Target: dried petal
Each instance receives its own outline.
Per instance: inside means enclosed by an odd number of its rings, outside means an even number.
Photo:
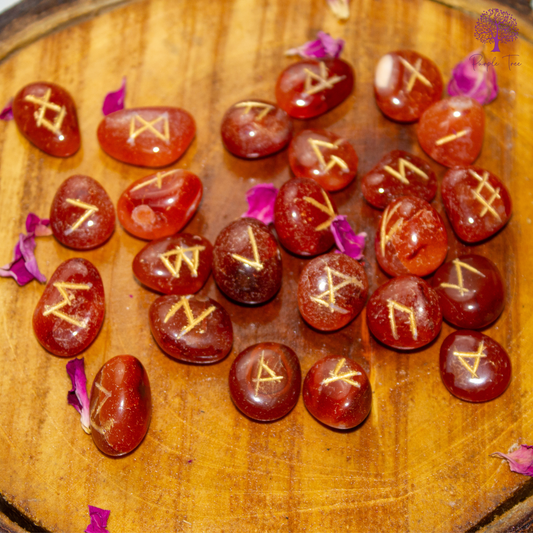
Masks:
[[[89,525],[84,532],[89,533],[110,533],[107,529],[107,522],[110,514],[110,510],[105,510],[89,505],[89,510],[91,521]]]
[[[70,406],[71,405],[81,414],[80,419],[83,430],[87,433],[91,433],[90,424],[90,404],[86,386],[87,381],[84,368],[84,357],[80,359],[75,359],[67,363],[66,368],[68,374],[71,380],[73,388],[68,393],[67,400]]]
[[[109,92],[106,96],[103,103],[102,111],[104,115],[108,115],[116,111],[123,110],[125,105],[126,85],[126,77],[123,77],[121,87],[117,91]]]
[[[510,470],[517,473],[526,475],[533,476],[533,446],[521,445],[519,448],[508,454],[504,454],[500,452],[496,452],[490,455],[500,457],[507,460],[509,463]]]
[[[257,219],[268,225],[269,223],[273,222],[274,216],[274,205],[278,190],[273,184],[259,184],[249,189],[246,194],[246,197],[249,207],[248,211],[241,216],[244,217],[249,217]]]
[[[0,113],[0,119],[6,121],[13,120],[14,116],[13,115],[12,107],[13,99],[12,97],[4,108]]]
[[[359,260],[363,258],[363,252],[365,245],[365,241],[367,234],[363,232],[356,235],[348,222],[346,215],[338,215],[331,224],[330,228],[335,240],[336,245],[341,253],[348,255],[354,259]]]
[[[319,31],[317,34],[318,39],[307,42],[299,47],[291,49],[286,52],[286,55],[298,55],[304,58],[338,58],[340,55],[344,46],[344,40],[340,39],[335,39],[325,32]]]
[[[348,20],[350,13],[349,4],[349,0],[326,0],[331,10],[334,14],[339,20]]]
[[[26,220],[26,230],[28,234],[33,233],[38,237],[52,235],[52,230],[48,227],[50,223],[50,219],[41,219],[35,214],[30,212]]]

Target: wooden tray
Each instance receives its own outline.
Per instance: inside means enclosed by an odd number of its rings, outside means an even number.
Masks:
[[[530,19],[516,14],[521,37],[494,55],[519,54],[521,66],[507,69],[502,59],[497,70],[500,92],[496,101],[485,108],[487,121],[484,146],[478,163],[499,175],[510,188],[515,213],[505,230],[479,247],[458,244],[450,228],[450,258],[470,250],[493,258],[507,279],[507,304],[502,316],[486,332],[507,347],[513,363],[513,381],[502,398],[478,406],[454,399],[442,385],[437,366],[439,345],[452,328],[445,324],[437,342],[427,349],[407,354],[384,349],[368,333],[364,311],[352,324],[337,333],[321,334],[307,327],[298,313],[294,292],[304,261],[284,252],[283,289],[269,305],[249,309],[227,301],[210,278],[202,293],[221,301],[234,319],[235,341],[231,355],[219,364],[203,367],[177,363],[161,353],[150,334],[146,311],[156,295],[134,281],[130,263],[144,243],[126,234],[119,224],[110,242],[95,251],[79,253],[65,248],[51,237],[37,240],[37,260],[48,278],[65,259],[81,255],[96,264],[106,288],[107,318],[97,340],[84,354],[89,384],[102,364],[116,354],[134,354],[143,362],[151,379],[154,406],[151,427],[143,444],[127,457],[113,460],[101,454],[80,428],[79,415],[65,402],[70,383],[65,370],[66,360],[45,353],[33,335],[30,317],[44,287],[35,282],[21,289],[11,280],[0,280],[0,460],[0,496],[28,531],[82,532],[89,522],[87,504],[111,510],[110,532],[253,532],[455,532],[474,531],[528,495],[533,484],[490,455],[519,443],[533,443],[532,275],[533,139],[533,46]],[[70,159],[55,159],[37,150],[19,134],[14,123],[0,123],[0,265],[11,260],[12,248],[30,210],[46,217],[58,185],[72,174],[88,174],[102,183],[115,203],[128,183],[151,172],[114,161],[100,149],[96,137],[104,95],[128,78],[127,106],[176,105],[189,110],[197,120],[197,139],[176,166],[198,173],[205,186],[204,200],[187,229],[214,241],[222,228],[246,210],[245,191],[254,184],[271,182],[279,186],[291,177],[286,151],[259,162],[234,159],[221,145],[219,126],[224,111],[237,100],[250,97],[274,99],[274,83],[281,70],[291,62],[283,51],[314,37],[318,29],[347,40],[343,57],[353,65],[358,77],[353,95],[336,109],[312,122],[296,121],[297,130],[309,125],[329,128],[352,141],[360,157],[360,177],[387,151],[398,148],[422,155],[413,126],[395,125],[380,114],[373,99],[373,70],[379,56],[393,49],[415,48],[435,60],[447,81],[454,65],[479,46],[473,35],[476,19],[481,10],[498,5],[487,2],[445,4],[427,1],[352,1],[352,18],[339,24],[321,0],[148,0],[129,3],[29,43],[32,39],[69,19],[53,19],[60,11],[20,28],[4,41],[3,56],[21,48],[0,64],[0,105],[33,80],[54,81],[68,89],[76,100],[83,137],[81,150]],[[301,399],[293,412],[277,423],[259,424],[244,418],[231,403],[227,385],[228,370],[237,353],[252,343],[270,340],[286,343],[298,353],[304,375],[320,357],[333,352],[357,360],[368,370],[374,392],[372,412],[366,422],[351,432],[328,430],[309,416]],[[372,292],[387,278],[376,266],[372,245],[380,213],[363,202],[359,180],[334,198],[357,230],[369,233],[366,268]],[[82,1],[71,19],[115,2]],[[21,527],[2,520],[5,531],[19,531]],[[444,215],[439,194],[434,205]],[[445,169],[433,164],[440,178]]]

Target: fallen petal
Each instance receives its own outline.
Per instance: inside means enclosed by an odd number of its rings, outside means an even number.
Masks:
[[[106,116],[116,111],[123,110],[125,105],[126,85],[126,77],[123,77],[121,87],[117,91],[109,92],[106,96],[103,103],[102,112]]]
[[[507,460],[511,471],[524,475],[533,476],[533,446],[521,445],[519,448],[508,454],[504,454],[500,452],[496,452],[490,455],[500,457]]]
[[[343,50],[344,44],[344,40],[340,39],[335,39],[325,32],[319,31],[317,34],[317,39],[305,43],[299,47],[286,51],[286,55],[298,55],[304,58],[338,58]]]
[[[246,199],[248,203],[249,207],[248,211],[241,216],[243,217],[248,217],[257,219],[268,225],[273,222],[274,216],[274,205],[278,190],[273,184],[259,184],[249,189],[246,194]]]
[[[13,99],[12,97],[4,108],[0,113],[0,119],[6,121],[13,120],[14,117],[12,107]]]
[[[359,260],[363,258],[363,252],[365,245],[367,234],[363,232],[356,235],[348,222],[346,215],[338,215],[331,224],[330,228],[335,240],[336,245],[341,253],[348,255],[354,259]]]
[[[335,16],[340,20],[348,20],[350,13],[349,4],[349,0],[327,0],[328,5]]]
[[[50,223],[50,219],[41,219],[35,214],[30,212],[27,217],[26,222],[26,229],[27,233],[34,233],[36,237],[52,235],[52,230],[48,227]]]
[[[107,529],[107,522],[110,514],[110,510],[105,510],[89,505],[89,510],[91,521],[89,525],[84,532],[89,533],[110,533]]]
[[[84,358],[79,359],[75,359],[67,363],[66,368],[68,374],[71,380],[73,388],[68,392],[67,399],[68,403],[74,407],[80,414],[81,423],[83,430],[87,433],[91,433],[90,424],[90,404],[87,392],[86,385],[87,380],[84,368]]]

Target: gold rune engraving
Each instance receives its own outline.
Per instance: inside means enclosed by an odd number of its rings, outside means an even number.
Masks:
[[[459,259],[455,259],[451,262],[454,264],[457,274],[458,284],[442,283],[438,286],[441,287],[455,289],[459,290],[461,297],[465,293],[470,291],[464,287],[464,283],[463,279],[462,268],[464,268],[482,277],[485,277],[485,275],[470,265],[460,261]]]
[[[311,197],[304,197],[304,201],[308,202],[323,212],[329,215],[329,219],[319,225],[315,229],[315,231],[321,231],[328,228],[332,223],[336,216],[336,214],[329,198],[325,191],[321,188],[321,192],[325,202],[325,204],[322,204],[315,199]]]
[[[251,226],[247,227],[250,243],[252,248],[254,259],[253,261],[237,254],[232,254],[232,257],[237,260],[254,268],[255,270],[260,271],[262,270],[264,266],[260,261],[257,244]]]
[[[178,171],[176,169],[165,172],[161,173],[161,172],[157,173],[155,177],[136,186],[130,191],[133,192],[153,184],[155,183],[158,189],[162,189],[162,180],[166,177]]]
[[[328,289],[317,296],[310,296],[310,299],[314,302],[329,308],[331,312],[337,311],[346,314],[348,311],[335,305],[336,303],[336,293],[348,285],[354,285],[363,290],[364,287],[361,281],[355,277],[351,277],[334,270],[327,266],[325,268],[328,280]],[[339,277],[344,280],[337,285],[334,285],[333,276]]]
[[[60,133],[60,129],[63,121],[66,115],[66,108],[50,102],[51,93],[51,89],[48,88],[43,98],[39,98],[34,95],[29,95],[25,96],[24,100],[41,106],[35,111],[34,116],[38,127],[44,127],[55,134]],[[52,122],[45,118],[46,109],[49,109],[57,113],[53,122]]]
[[[260,363],[258,369],[257,377],[251,380],[256,383],[255,390],[255,396],[258,396],[259,389],[262,382],[269,382],[282,380],[283,376],[276,375],[274,371],[268,367],[268,366],[264,361],[264,351],[262,351],[261,356]],[[264,369],[270,377],[263,378],[262,375]]]
[[[85,209],[85,211],[82,215],[70,228],[70,232],[77,230],[82,224],[96,212],[99,210],[96,206],[86,203],[76,199],[67,198],[66,202],[73,206]]]
[[[409,184],[410,183],[406,176],[405,167],[409,168],[412,171],[419,176],[426,180],[429,179],[428,175],[409,161],[400,157],[398,160],[398,171],[387,165],[384,166],[383,169],[401,182],[405,184]]]
[[[343,357],[337,364],[334,370],[330,372],[330,377],[323,380],[322,383],[324,385],[328,385],[339,380],[344,381],[344,382],[356,387],[361,388],[361,384],[351,379],[352,377],[362,375],[361,373],[354,370],[352,370],[342,374],[339,374],[343,367],[346,360]]]
[[[133,140],[143,132],[148,131],[160,139],[164,141],[168,142],[170,138],[169,127],[169,122],[167,113],[165,113],[151,121],[146,120],[138,114],[132,115],[130,122],[130,131],[129,140]],[[161,132],[154,127],[161,121],[163,122],[163,132]],[[137,130],[136,128],[136,120],[142,125]]]
[[[86,328],[86,324],[78,319],[66,314],[61,311],[63,308],[72,304],[71,296],[67,291],[67,289],[74,290],[89,290],[91,286],[83,284],[78,284],[63,282],[57,282],[53,285],[59,292],[63,298],[62,301],[52,306],[45,306],[45,311],[43,312],[43,316],[47,316],[51,314],[81,328]]]
[[[425,76],[421,74],[420,70],[422,65],[422,59],[418,58],[414,66],[402,57],[398,56],[400,61],[404,67],[408,69],[411,73],[411,75],[407,87],[407,93],[411,92],[417,79],[421,81],[425,85],[429,87],[433,87],[431,83]]]
[[[245,108],[244,113],[242,114],[246,114],[250,112],[252,108],[262,108],[262,110],[255,118],[258,120],[262,120],[270,111],[274,109],[274,106],[266,103],[253,101],[244,101],[246,102],[241,102],[235,105],[236,108]]]
[[[345,76],[334,75],[330,77],[329,76],[327,68],[324,62],[320,62],[320,75],[307,68],[304,69],[306,76],[304,93],[308,95],[312,95],[327,89],[331,89],[337,83],[343,80]],[[313,81],[319,82],[313,85]]]
[[[474,197],[484,206],[479,217],[484,217],[487,212],[490,212],[493,216],[499,220],[502,219],[492,205],[496,198],[501,199],[501,197],[499,193],[500,189],[494,189],[488,181],[489,174],[486,170],[481,178],[474,170],[470,169],[469,170],[470,175],[476,179],[479,183],[478,187],[472,190]],[[487,188],[491,195],[487,201],[481,194],[482,189]]]
[[[180,272],[183,261],[186,264],[191,272],[192,277],[197,277],[197,271],[199,264],[199,255],[201,251],[205,250],[205,246],[196,245],[191,247],[183,248],[178,246],[174,249],[158,255],[159,257],[172,276],[176,278],[180,278]],[[175,263],[173,264],[169,259],[175,255]],[[192,260],[186,253],[192,253]]]
[[[453,351],[454,356],[458,357],[459,361],[464,368],[471,374],[472,378],[480,378],[476,373],[478,369],[480,362],[480,358],[484,358],[488,356],[484,352],[484,341],[482,341],[478,347],[477,352],[465,352]],[[465,359],[475,359],[474,365],[471,367]]]
[[[399,208],[401,204],[397,203],[391,210],[390,207],[390,203],[387,207],[384,213],[380,229],[380,242],[381,250],[382,254],[385,254],[385,249],[386,245],[392,237],[398,230],[402,225],[404,221],[403,217],[398,218],[388,233],[387,231],[387,227],[391,218],[394,214]]]
[[[179,301],[171,307],[164,320],[165,324],[176,314],[179,309],[183,308],[187,319],[188,325],[183,327],[178,335],[178,339],[193,329],[210,315],[216,308],[215,306],[211,306],[202,312],[198,317],[194,317],[187,297],[182,296]]]
[[[331,169],[337,164],[342,170],[349,170],[347,163],[341,158],[332,154],[327,164],[325,159],[319,147],[322,147],[332,149],[337,149],[338,145],[336,144],[311,138],[308,138],[308,141],[318,160],[323,171],[327,172]]]
[[[94,417],[99,415],[100,412],[107,400],[112,396],[111,392],[107,390],[102,386],[100,382],[95,382],[95,387],[105,395],[105,398],[100,402],[100,395],[98,395],[98,401],[94,405],[90,415],[91,420],[91,424],[99,433],[103,434],[113,426],[115,421],[111,419],[110,427],[103,427],[99,425],[95,422]]]
[[[467,135],[468,131],[469,130],[461,130],[460,132],[451,134],[441,138],[435,142],[435,146],[440,146],[444,144],[448,143],[466,135]]]
[[[414,313],[413,309],[410,308],[393,300],[389,299],[388,301],[389,317],[390,324],[392,332],[394,339],[398,339],[397,328],[394,313],[395,309],[399,311],[407,313],[409,316],[410,326],[410,330],[413,337],[416,341],[418,336],[416,322]]]

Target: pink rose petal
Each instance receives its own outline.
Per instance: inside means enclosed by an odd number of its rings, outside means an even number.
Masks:
[[[367,234],[363,232],[356,235],[348,222],[346,215],[337,215],[331,225],[330,229],[334,237],[336,245],[341,253],[348,255],[354,259],[359,260],[363,258],[363,252],[365,245],[365,241]]]
[[[35,214],[30,212],[26,220],[26,229],[27,233],[34,233],[37,237],[41,236],[45,236],[52,235],[52,230],[48,227],[50,223],[50,219],[41,219]]]
[[[103,114],[107,116],[111,113],[124,109],[125,104],[126,86],[126,77],[123,77],[122,83],[121,87],[117,91],[109,92],[106,96],[104,100],[102,110]]]
[[[299,47],[291,49],[286,52],[286,55],[298,55],[304,58],[338,58],[343,50],[344,44],[344,40],[340,39],[335,39],[325,32],[319,31],[317,34],[317,39],[312,41],[307,42]]]
[[[328,5],[335,16],[340,20],[346,20],[349,18],[350,12],[349,4],[349,0],[327,0]]]
[[[14,119],[12,108],[13,99],[12,97],[4,108],[0,113],[0,119],[5,121],[9,121]]]
[[[259,184],[249,189],[246,194],[246,199],[248,203],[249,207],[248,211],[241,216],[243,217],[249,217],[257,219],[268,225],[273,222],[274,216],[274,205],[278,190],[273,184]]]
[[[91,521],[89,525],[84,532],[89,533],[110,533],[107,529],[107,522],[110,514],[110,510],[105,510],[89,505],[89,510]]]
[[[80,414],[81,423],[83,430],[87,433],[91,433],[90,424],[90,404],[86,386],[87,381],[84,368],[84,357],[80,359],[75,359],[67,363],[66,368],[68,374],[71,380],[73,388],[68,392],[67,399],[68,403],[74,407]]]
[[[507,460],[511,471],[524,475],[533,476],[533,446],[521,445],[518,449],[508,454],[504,454],[500,452],[496,452],[490,455],[500,457]]]

